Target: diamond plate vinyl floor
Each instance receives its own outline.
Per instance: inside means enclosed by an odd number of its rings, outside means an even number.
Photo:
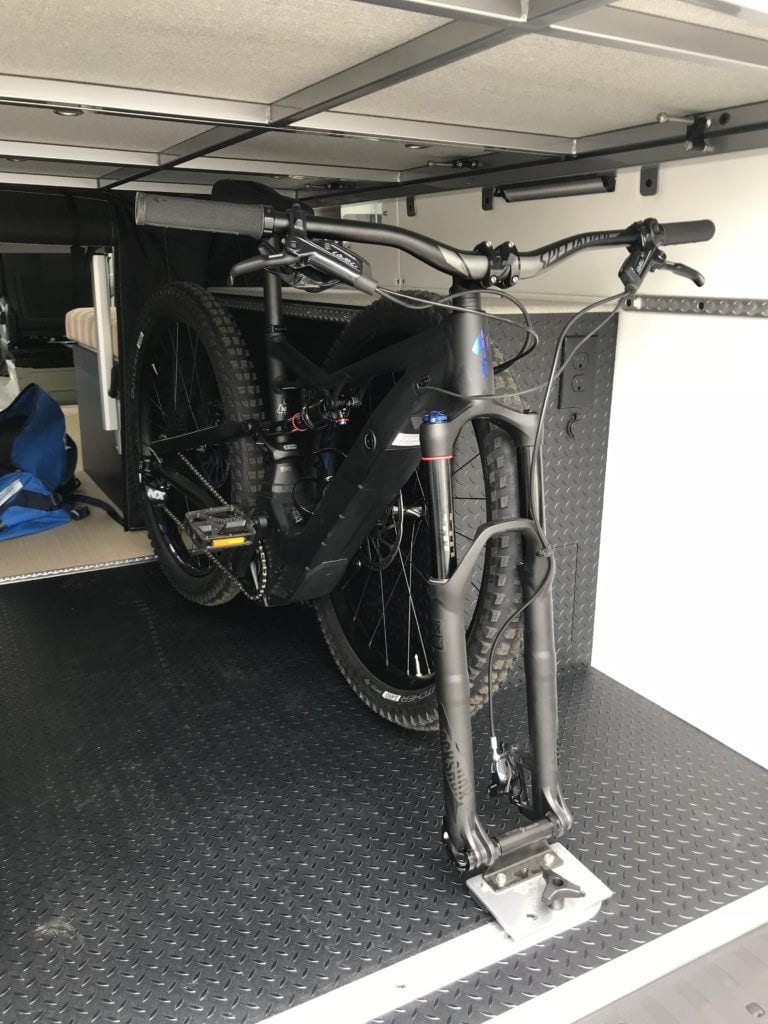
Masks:
[[[440,787],[435,738],[402,733],[371,715],[340,680],[306,609],[258,611],[243,603],[207,610],[188,605],[169,590],[154,564],[13,585],[0,591],[0,1020],[64,1024],[79,1022],[250,1024],[487,921],[452,874],[439,847]],[[768,883],[768,773],[598,673],[571,672],[563,681],[561,707],[564,786],[577,820],[567,846],[617,892],[600,919],[397,1011],[388,1020],[476,1023]],[[524,700],[518,689],[499,700],[499,718],[509,721],[508,741],[522,734]],[[484,808],[493,828],[502,827],[502,805]]]

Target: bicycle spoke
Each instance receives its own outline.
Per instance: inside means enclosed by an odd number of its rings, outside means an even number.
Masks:
[[[408,593],[409,609],[413,612],[413,616],[416,626],[424,657],[427,674],[431,674],[428,658],[417,614],[412,598],[412,593],[411,586],[408,584]],[[405,570],[401,551],[398,552],[404,575]],[[410,613],[409,615],[409,626],[410,624]],[[410,645],[409,647],[409,656],[410,654]],[[410,565],[413,566],[412,560]]]
[[[431,543],[428,512],[429,505],[428,488],[422,469],[418,468],[360,546],[357,565],[352,564],[333,598],[341,623],[356,654],[370,672],[395,691],[413,692],[429,685],[434,675],[434,659],[430,633],[424,627],[427,617]],[[457,447],[458,471],[471,467],[463,486],[459,483],[455,500],[459,527],[456,536],[461,552],[474,538],[464,531],[472,531],[477,517],[482,517],[486,500],[484,479],[475,484],[473,466],[482,457],[480,451],[466,442]],[[362,405],[359,412],[361,425],[391,385],[387,377],[361,393]],[[481,590],[481,570],[471,579],[472,589],[467,589],[467,619],[469,623]],[[363,565],[368,569],[362,580],[360,570]]]
[[[386,610],[389,606],[393,598],[396,588],[392,589],[386,601],[384,600],[383,579],[383,572],[379,571],[381,599],[382,610],[376,625],[368,643],[368,647],[371,648],[379,627],[383,621],[384,627],[384,633],[385,653],[387,650],[386,617]],[[386,656],[386,664],[389,665],[388,654]]]
[[[379,574],[382,603],[382,614],[384,625],[384,630],[385,662],[387,666],[389,666],[388,645],[388,641],[386,619],[386,608],[388,603],[391,599],[391,595],[386,604],[384,602],[383,573],[381,570]]]
[[[362,603],[369,582],[373,574],[369,571],[364,583],[358,603],[353,616],[353,621],[356,621],[359,613],[360,607]]]
[[[176,327],[175,338],[172,338],[173,352],[173,405],[175,411],[178,407],[178,378],[179,364],[178,357],[179,335],[179,326],[177,323]]]

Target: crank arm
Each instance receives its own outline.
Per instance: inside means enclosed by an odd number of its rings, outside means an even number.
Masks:
[[[185,496],[204,508],[209,506],[211,502],[211,494],[202,486],[171,465],[163,463],[161,470],[162,476],[174,487]]]

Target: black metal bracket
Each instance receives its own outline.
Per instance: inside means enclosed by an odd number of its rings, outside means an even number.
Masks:
[[[659,182],[659,164],[649,164],[641,167],[640,172],[640,194],[644,196],[652,196],[658,194]]]
[[[698,153],[703,153],[707,151],[708,147],[708,141],[706,135],[712,124],[711,119],[708,115],[699,114],[693,116],[687,128],[684,147],[687,152]]]
[[[412,194],[406,197],[406,213],[408,217],[416,217],[416,207],[415,198]]]

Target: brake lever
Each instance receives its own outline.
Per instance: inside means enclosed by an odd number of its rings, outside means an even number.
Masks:
[[[698,287],[702,287],[705,282],[704,276],[693,268],[683,264],[668,261],[666,253],[660,249],[648,238],[642,238],[638,243],[630,248],[629,254],[618,275],[628,292],[635,293],[639,288],[648,274],[661,270],[666,270],[692,281]]]
[[[288,235],[285,242],[285,251],[292,254],[301,261],[302,265],[310,268],[331,279],[341,281],[369,295],[375,294],[379,286],[371,276],[371,269],[367,261],[346,247],[329,239],[311,240],[302,233]]]
[[[667,270],[692,282],[698,287],[702,287],[705,282],[704,276],[698,271],[691,267],[681,263],[676,263],[666,262],[657,269]]]
[[[278,267],[295,265],[299,261],[300,257],[296,255],[282,252],[277,252],[244,260],[234,265],[230,271],[227,282],[228,286],[232,286],[236,278],[252,273],[267,269]]]

